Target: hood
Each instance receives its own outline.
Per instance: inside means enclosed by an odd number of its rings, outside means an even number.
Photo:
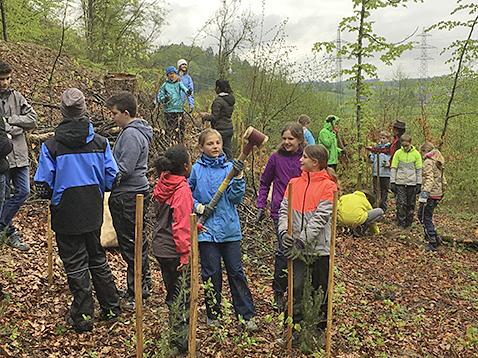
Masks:
[[[235,102],[235,97],[231,94],[223,92],[222,92],[217,95],[219,96],[225,100],[230,106],[234,106]]]
[[[409,153],[416,150],[415,146],[411,145],[410,150],[408,151],[405,150],[403,146],[401,146],[401,148],[405,153]]]
[[[198,164],[208,167],[224,167],[227,161],[227,159],[224,153],[222,153],[219,157],[215,158],[207,156],[208,155],[202,154],[201,156],[197,161]]]
[[[57,141],[70,148],[80,147],[90,142],[93,138],[94,134],[93,127],[87,116],[83,116],[85,117],[74,119],[64,118],[62,122],[56,127],[54,137]]]
[[[332,132],[333,131],[333,127],[332,123],[328,122],[325,121],[323,127],[324,128]]]
[[[445,160],[443,156],[439,150],[437,149],[433,149],[433,150],[425,154],[425,158],[428,158],[433,160],[437,162],[437,165],[443,166],[445,162]]]
[[[333,180],[329,173],[328,173],[327,169],[323,169],[318,172],[312,172],[302,171],[301,177],[305,179],[306,180],[312,180],[317,181],[326,179]]]
[[[136,118],[138,119],[135,119],[127,125],[124,129],[128,128],[129,127],[133,127],[137,129],[138,131],[142,133],[149,143],[151,143],[153,135],[153,131],[151,125],[146,121],[142,119]]]
[[[154,189],[154,197],[158,199],[159,201],[164,202],[172,196],[179,186],[183,185],[188,185],[187,180],[184,176],[176,175],[172,174],[168,172],[162,172],[159,179]]]

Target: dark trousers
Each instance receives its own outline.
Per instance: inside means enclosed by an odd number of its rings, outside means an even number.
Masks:
[[[232,151],[232,143],[233,133],[234,133],[233,129],[228,129],[230,130],[218,130],[218,131],[221,135],[223,142],[223,150],[228,160],[234,159],[234,155]]]
[[[287,274],[287,259],[284,255],[284,249],[282,240],[278,233],[278,220],[274,220],[274,225],[276,233],[277,239],[277,243],[275,255],[274,272],[274,276],[272,285],[274,293],[278,295],[283,295],[287,290],[288,285]]]
[[[116,194],[112,192],[109,199],[109,206],[112,218],[113,225],[115,229],[121,254],[127,265],[127,297],[134,297],[134,262],[135,240],[135,226],[136,204],[136,194],[144,194],[144,208],[143,219],[145,219],[149,202],[149,192],[137,193],[132,192]],[[143,296],[148,297],[151,286],[151,278],[149,266],[148,251],[148,242],[144,229],[143,232],[142,259],[142,278]]]
[[[379,207],[385,211],[387,210],[387,203],[390,180],[390,178],[388,177],[380,177],[380,200]],[[373,190],[376,195],[377,195],[378,190],[377,185],[377,176],[373,176]],[[373,202],[372,205],[376,205]]]
[[[396,185],[396,220],[398,225],[403,228],[410,227],[413,221],[414,214],[416,202],[416,186]]]
[[[73,235],[56,233],[56,240],[60,257],[64,265],[68,283],[71,292],[73,296],[73,300],[70,311],[70,315],[76,325],[80,324],[88,316],[91,320],[93,317],[94,307],[92,293],[92,284],[93,284],[100,307],[104,313],[108,313],[110,310],[116,314],[120,312],[119,298],[116,286],[114,282],[110,268],[107,262],[105,252],[100,243],[100,230],[78,235]]]
[[[165,111],[164,116],[166,127],[166,133],[171,139],[171,145],[183,143],[184,139],[185,125],[184,117],[183,116],[183,112],[173,112],[167,113]]]
[[[16,230],[12,223],[12,219],[14,218],[21,206],[25,201],[27,199],[30,192],[29,166],[11,168],[7,174],[6,181],[6,189],[5,200],[1,211],[0,220],[0,230],[6,230],[7,235],[12,235]],[[10,188],[10,182],[12,183],[14,190],[12,195]]]
[[[314,259],[310,258],[308,259],[313,261],[308,264],[300,259],[293,260],[293,293],[294,297],[293,312],[294,317],[293,318],[294,323],[298,323],[302,321],[304,317],[303,309],[305,300],[310,300],[314,297],[304,297],[304,288],[307,279],[311,279],[312,293],[318,293],[319,289],[321,290],[322,294],[320,305],[320,309],[322,313],[322,317],[317,317],[317,327],[320,329],[325,329],[326,325],[327,309],[327,295],[328,285],[329,263],[329,256],[320,256]]]
[[[189,314],[190,288],[190,271],[188,267],[178,272],[180,262],[179,258],[162,258],[156,257],[161,269],[163,281],[167,292],[166,301],[169,311],[169,321],[170,331],[172,335],[171,340],[172,345],[176,346],[183,351],[187,350],[188,342]]]
[[[420,203],[418,211],[418,218],[423,227],[426,240],[430,243],[437,243],[437,233],[433,221],[433,216],[434,210],[440,201],[436,199],[431,199],[429,198],[426,203]]]
[[[252,297],[243,268],[241,257],[240,241],[222,243],[200,242],[199,246],[201,266],[201,275],[204,282],[211,280],[212,286],[212,291],[206,292],[206,306],[208,319],[216,319],[221,313],[222,274],[221,259],[224,261],[233,302],[234,309],[237,316],[241,316],[246,320],[251,319],[255,314],[255,310]]]

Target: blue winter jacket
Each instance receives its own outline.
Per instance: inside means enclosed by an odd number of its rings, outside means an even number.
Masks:
[[[38,165],[34,180],[43,198],[51,199],[51,215],[52,229],[56,232],[67,234],[80,234],[97,230],[101,227],[103,216],[103,193],[110,190],[117,174],[118,170],[107,139],[94,133],[92,125],[86,117],[79,120],[65,120],[56,128],[54,137],[42,144]]]
[[[304,128],[303,130],[304,134],[304,138],[308,146],[309,145],[315,145],[316,143],[316,142],[313,136],[311,131],[307,128]]]
[[[237,241],[242,239],[239,217],[236,207],[243,199],[245,192],[245,182],[244,178],[238,179],[234,178],[231,182],[222,196],[213,212],[204,223],[207,231],[200,233],[198,240],[200,242],[213,242],[217,243]],[[199,203],[207,205],[210,201],[222,182],[233,167],[232,162],[227,162],[226,156],[223,154],[217,158],[212,158],[203,154],[196,162],[193,166],[189,181],[194,201],[194,210]]]
[[[369,156],[370,161],[372,164],[372,176],[377,176],[377,155],[379,160],[379,177],[390,177],[391,173],[390,165],[391,163],[390,156],[386,153],[370,153]],[[375,146],[376,149],[390,148],[390,143],[386,144],[380,144]]]
[[[195,103],[194,98],[194,86],[193,81],[191,77],[188,73],[184,73],[184,74],[180,76],[181,80],[181,81],[185,86],[185,87],[191,91],[191,95],[186,96],[188,95],[186,93],[182,92],[181,91],[181,96],[183,104],[183,108],[184,108],[184,104],[187,96],[190,111],[192,111],[194,108]]]
[[[156,100],[158,104],[163,103],[164,105],[164,111],[167,113],[179,113],[184,111],[182,95],[186,95],[188,93],[188,89],[180,80],[173,82],[168,79],[162,85],[157,95]]]

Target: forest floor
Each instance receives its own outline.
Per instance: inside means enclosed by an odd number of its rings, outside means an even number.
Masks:
[[[439,211],[436,222],[448,241],[435,253],[426,253],[423,248],[421,227],[415,223],[410,231],[400,231],[394,227],[392,213],[388,214],[379,236],[358,238],[339,235],[337,239],[335,279],[333,334],[333,357],[478,357],[478,256],[474,250],[452,242],[475,236],[476,223],[449,218]],[[56,259],[54,267],[54,284],[50,288],[47,283],[46,205],[37,202],[23,206],[17,222],[32,250],[26,253],[16,251],[5,245],[0,245],[0,278],[8,295],[0,304],[0,356],[13,357],[131,357],[135,355],[135,327],[134,314],[124,313],[118,321],[112,324],[97,322],[93,333],[77,334],[67,326],[64,320],[71,298],[60,260]],[[273,265],[274,237],[271,223],[267,222],[257,227],[249,221],[251,205],[242,205],[243,227],[245,234],[243,245],[244,263],[255,302],[260,330],[253,334],[243,333],[234,317],[219,327],[211,328],[206,327],[204,304],[199,311],[198,348],[202,357],[285,357],[286,353],[280,342],[282,335],[281,320],[271,307],[272,294],[271,283]],[[153,294],[144,305],[145,357],[166,357],[167,311],[164,302],[165,294],[158,265],[153,259]],[[124,287],[125,266],[118,252],[109,251],[108,258],[119,288]],[[295,356],[306,356],[296,350]],[[226,283],[224,293],[229,298]]]

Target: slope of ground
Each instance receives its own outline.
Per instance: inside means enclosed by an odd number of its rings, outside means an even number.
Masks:
[[[379,237],[354,238],[340,235],[337,242],[335,305],[333,337],[333,349],[335,357],[472,357],[478,355],[478,258],[476,253],[459,246],[444,245],[436,254],[424,253],[419,226],[407,232],[397,231],[392,224],[385,224]],[[70,299],[60,260],[55,263],[54,286],[48,287],[46,279],[46,211],[43,203],[33,203],[23,208],[18,221],[32,250],[25,254],[15,251],[4,245],[0,249],[0,274],[9,295],[0,305],[0,354],[13,357],[134,357],[134,315],[126,313],[115,324],[97,323],[94,333],[78,335],[66,326],[64,319]],[[271,281],[274,240],[270,223],[258,227],[249,222],[249,207],[243,206],[243,225],[246,233],[243,245],[245,265],[255,300],[260,331],[253,335],[244,334],[232,316],[230,304],[225,305],[226,318],[220,328],[206,328],[204,305],[199,310],[198,346],[202,357],[285,357],[280,340],[282,332],[278,315],[271,310]],[[144,306],[144,332],[147,356],[165,357],[165,338],[168,333],[164,294],[158,266],[153,263],[154,294]],[[109,260],[119,287],[124,287],[124,265],[118,252],[109,252]],[[460,226],[469,236],[473,234],[471,226],[463,221]],[[443,226],[447,218],[440,217]]]

